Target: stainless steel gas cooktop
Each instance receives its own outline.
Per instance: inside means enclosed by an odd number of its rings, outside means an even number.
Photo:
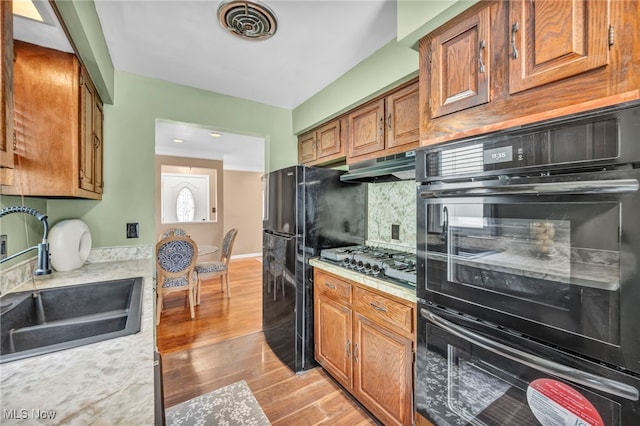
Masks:
[[[414,254],[397,250],[384,248],[360,245],[328,249],[321,250],[320,257],[324,260],[337,264],[343,267],[357,271],[367,275],[411,285],[415,287],[416,283],[416,255]]]

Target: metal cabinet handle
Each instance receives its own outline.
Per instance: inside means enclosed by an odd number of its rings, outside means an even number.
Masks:
[[[519,55],[516,46],[516,33],[517,33],[519,29],[519,25],[517,22],[512,25],[511,32],[512,55],[512,59],[517,59]]]
[[[387,125],[389,130],[392,130],[392,115],[390,111],[387,117]]]
[[[483,62],[483,53],[486,44],[484,40],[481,40],[479,44],[478,60],[479,62],[479,72],[484,74],[485,70],[485,66]]]
[[[357,342],[354,347],[354,360],[357,364],[359,362],[358,360],[358,356],[357,354],[359,346]]]
[[[348,359],[350,356],[350,349],[351,343],[350,339],[348,339],[346,345],[346,355]]]
[[[378,311],[386,313],[387,311],[387,309],[385,307],[377,305],[373,302],[370,302],[370,304],[372,307],[374,309]]]
[[[449,321],[422,307],[420,313],[422,317],[452,334],[470,343],[516,362],[544,373],[555,375],[569,381],[576,383],[633,401],[639,401],[639,390],[630,385],[560,364],[554,361],[543,358],[489,339],[477,333]]]
[[[325,286],[331,289],[336,289],[336,286],[332,284],[326,283],[325,281]]]

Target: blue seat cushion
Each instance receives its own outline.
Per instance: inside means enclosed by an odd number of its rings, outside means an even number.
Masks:
[[[163,283],[162,286],[163,288],[176,287],[187,286],[188,282],[187,280],[187,276],[181,276],[183,277],[169,278],[170,277],[165,278]],[[197,279],[197,274],[193,274],[194,279],[192,280],[196,281]]]
[[[211,261],[209,262],[205,262],[196,264],[195,269],[198,274],[205,274],[224,271],[228,268],[226,266],[223,262],[217,261]]]

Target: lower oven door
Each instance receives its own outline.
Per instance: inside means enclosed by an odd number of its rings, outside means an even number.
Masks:
[[[421,187],[418,212],[418,298],[464,312],[486,321],[501,325],[552,344],[640,373],[640,279],[640,223],[637,218],[640,211],[640,170],[630,170],[559,176],[506,179],[507,183],[495,181],[482,187],[464,186],[436,191],[428,185]]]
[[[470,329],[438,309],[424,305],[420,309],[416,372],[416,411],[438,426],[492,425],[595,426],[640,425],[640,405],[638,401],[638,379],[595,363],[564,354],[546,347],[538,353],[523,345],[514,344],[518,339],[501,339],[489,338],[477,331]]]

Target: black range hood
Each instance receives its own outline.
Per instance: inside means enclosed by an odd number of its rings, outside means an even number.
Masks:
[[[361,162],[351,165],[348,172],[340,176],[340,180],[344,182],[357,182],[378,183],[399,181],[406,180],[415,180],[415,151],[409,151],[404,153],[387,156]]]

